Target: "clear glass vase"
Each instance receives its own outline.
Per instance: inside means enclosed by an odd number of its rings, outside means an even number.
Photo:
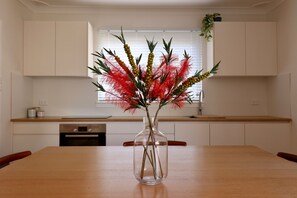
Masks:
[[[157,119],[144,117],[143,120],[144,125],[144,129],[140,133],[136,135],[134,142],[134,174],[137,180],[141,183],[149,185],[154,185],[160,183],[167,177],[168,169],[168,142],[166,136],[158,130],[158,123]]]

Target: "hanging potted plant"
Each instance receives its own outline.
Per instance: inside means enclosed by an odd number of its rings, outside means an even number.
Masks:
[[[220,14],[219,13],[215,13],[213,14],[206,14],[202,21],[202,24],[200,36],[202,36],[206,38],[208,42],[212,37],[212,33],[211,31],[213,28],[214,22],[217,21],[221,21],[222,19]]]

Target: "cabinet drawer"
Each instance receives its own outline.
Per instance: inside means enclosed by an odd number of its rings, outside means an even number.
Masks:
[[[187,143],[187,145],[193,145],[198,146],[205,145],[209,145],[209,124],[207,123],[175,123],[175,140],[182,141],[186,141]]]
[[[253,145],[275,154],[278,152],[291,152],[290,150],[291,130],[291,124],[289,123],[246,123],[245,126],[246,144],[249,145]]]
[[[13,126],[13,134],[59,134],[59,123],[32,123],[28,122],[30,123],[14,123]]]
[[[117,122],[115,123],[107,123],[106,130],[107,134],[112,134],[110,133],[119,134],[136,134],[143,130],[143,126],[142,122]]]
[[[27,134],[23,135],[19,134],[15,134],[13,137],[13,152],[18,152],[22,151],[29,150],[32,152],[35,152],[44,148],[48,146],[59,146],[59,135],[57,134],[46,135],[44,134],[29,135]]]
[[[244,123],[213,123],[211,124],[210,125],[210,145],[244,145]]]
[[[174,132],[175,129],[174,128],[174,123],[172,122],[159,122],[158,125],[159,131],[160,131],[164,134],[174,134],[175,130]]]
[[[136,135],[138,133],[143,130],[143,123],[141,122],[118,122],[116,123],[107,123],[107,134],[112,134],[110,133],[119,134],[131,134],[131,133]],[[172,122],[159,122],[158,125],[160,131],[165,134],[174,134],[174,123]]]

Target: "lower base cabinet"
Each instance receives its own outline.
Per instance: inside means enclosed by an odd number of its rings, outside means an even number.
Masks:
[[[59,136],[58,134],[44,135],[37,135],[26,134],[22,135],[14,135],[13,140],[13,152],[18,152],[22,151],[29,150],[32,152],[35,152],[40,150],[48,146],[59,146]]]
[[[244,145],[245,143],[245,136],[244,138],[245,130],[244,123],[236,122],[217,122],[213,123],[210,123],[210,145]]]
[[[291,143],[290,139],[291,135],[291,123],[287,122],[282,123],[280,122],[212,122],[208,123],[204,122],[175,122],[175,140],[186,141],[190,145],[202,146],[203,145],[249,145],[256,146],[264,150],[274,154],[281,151],[286,152],[291,152]]]
[[[13,126],[13,152],[17,152],[26,150],[30,150],[31,152],[35,152],[44,148],[48,146],[59,146],[59,123],[42,123],[27,122],[23,123],[14,123]]]
[[[135,136],[144,129],[143,123],[141,122],[111,122],[107,123],[106,144],[108,146],[120,146],[124,144],[122,143],[126,141],[130,141],[134,140]],[[175,132],[174,127],[174,123],[172,122],[158,122],[158,127],[161,132],[165,134],[168,140],[174,140],[174,136]]]
[[[173,140],[186,141],[189,146],[193,145],[197,146],[210,145],[251,145],[256,146],[274,154],[278,152],[290,152],[291,146],[291,123],[287,122],[159,122],[159,130],[164,133],[169,140]],[[35,152],[47,146],[59,146],[59,123],[37,122],[15,122],[13,125],[13,152],[28,150]],[[106,125],[107,129],[106,136],[106,142],[107,146],[121,146],[126,141],[134,140],[134,138],[143,128],[143,123],[139,121],[140,122],[107,122]]]
[[[291,124],[289,123],[246,123],[245,126],[245,137],[246,145],[253,145],[272,153],[275,154],[278,152],[290,152],[290,150]]]
[[[209,123],[186,122],[185,122],[176,122],[175,125],[175,140],[180,141],[186,141],[189,146],[193,145],[198,146],[209,145],[210,140],[209,135]]]

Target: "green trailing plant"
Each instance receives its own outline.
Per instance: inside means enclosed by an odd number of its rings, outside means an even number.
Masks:
[[[216,18],[220,17],[220,14],[218,13],[215,13],[211,14],[206,14],[202,21],[201,33],[200,36],[202,36],[206,38],[208,42],[212,37],[212,34],[211,29],[212,31],[214,24],[214,20],[215,22]]]

